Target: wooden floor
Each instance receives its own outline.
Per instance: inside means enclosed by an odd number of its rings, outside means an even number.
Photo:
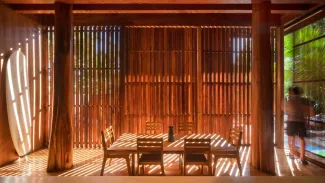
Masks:
[[[50,175],[61,176],[99,176],[102,162],[102,149],[74,149],[74,168],[63,172],[50,173],[46,173],[48,150],[46,149],[41,150],[0,168],[0,176],[46,176]],[[300,165],[296,160],[291,160],[286,157],[286,150],[276,149],[276,154],[275,159],[277,176],[317,176],[321,175],[325,176],[325,170],[311,163],[309,165],[305,166]],[[238,176],[239,174],[235,159],[220,159],[217,164],[216,176]],[[251,169],[249,164],[250,154],[250,147],[246,146],[241,148],[241,162],[243,169],[243,176],[251,176],[266,175],[264,173]],[[107,162],[104,175],[127,175],[127,172],[124,159],[114,159],[110,167]],[[165,169],[166,175],[180,175],[178,163],[178,159],[176,155],[165,155]],[[160,171],[160,168],[155,166],[148,166],[146,169],[146,173],[150,175],[159,175]],[[201,175],[197,166],[191,166],[186,169],[192,175]],[[207,169],[205,169],[203,174],[207,175]]]

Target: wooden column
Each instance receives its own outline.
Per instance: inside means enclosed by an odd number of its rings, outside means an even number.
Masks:
[[[73,108],[72,104],[73,96],[73,49],[73,26],[72,5],[60,3],[55,3],[55,44],[54,77],[54,94],[53,117],[52,130],[50,139],[48,163],[47,171],[54,171],[72,168],[73,148],[73,131],[72,118]]]
[[[276,36],[277,44],[277,51],[276,78],[277,83],[276,94],[277,98],[276,99],[276,140],[277,148],[281,148],[280,149],[284,148],[284,113],[281,106],[282,106],[284,99],[284,30],[282,26],[277,28],[276,32],[277,38]]]
[[[196,64],[197,70],[196,82],[197,84],[197,93],[196,91],[197,97],[197,119],[197,133],[201,133],[203,132],[202,109],[202,80],[203,82],[202,77],[202,44],[201,27],[198,27],[197,30],[197,66]]]
[[[273,137],[274,133],[273,118],[273,93],[272,74],[273,76],[272,67],[271,51],[270,34],[270,25],[271,5],[270,0],[253,0],[252,27],[252,68],[252,133],[251,156],[251,161],[253,168],[267,173],[274,174],[275,171],[274,166],[274,148]]]

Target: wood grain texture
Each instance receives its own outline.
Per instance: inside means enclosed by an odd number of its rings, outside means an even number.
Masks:
[[[73,77],[72,79],[73,71],[73,46],[72,42],[73,38],[73,28],[72,5],[60,3],[55,3],[55,11],[57,12],[55,24],[55,53],[54,72],[54,96],[53,115],[52,130],[50,140],[48,163],[47,171],[50,172],[72,168],[73,140],[73,127],[72,123],[73,109],[73,89]]]
[[[0,4],[0,39],[1,40],[0,49],[0,112],[0,166],[9,162],[17,158],[16,152],[12,142],[8,123],[6,103],[5,86],[5,82],[7,77],[5,73],[6,69],[8,56],[9,56],[12,48],[12,51],[20,49],[27,58],[29,74],[28,79],[29,79],[30,87],[34,87],[34,81],[39,84],[39,77],[33,77],[31,68],[35,62],[38,67],[42,67],[39,56],[41,52],[35,43],[39,41],[39,31],[40,25],[33,21],[21,15],[19,15]],[[32,152],[43,147],[43,130],[40,131],[39,125],[41,125],[45,122],[39,119],[36,124],[33,124],[32,128],[34,129],[32,133]],[[33,111],[34,105],[31,101],[30,106],[34,115],[32,117],[35,119],[45,111],[41,110]],[[35,85],[35,90],[40,90],[40,86]],[[30,90],[30,96],[34,95],[33,90]],[[34,106],[38,109],[40,108],[39,103]],[[35,53],[35,56],[32,54]]]
[[[253,6],[252,44],[252,92],[252,142],[251,147],[252,151],[251,158],[253,167],[264,172],[275,174],[273,137],[274,133],[273,116],[273,88],[272,77],[273,73],[272,68],[272,63],[270,37],[270,1],[266,1],[259,3],[254,3]]]

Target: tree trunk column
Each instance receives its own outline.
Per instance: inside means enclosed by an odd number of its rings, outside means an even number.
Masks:
[[[73,26],[72,5],[60,3],[55,3],[55,45],[54,76],[54,98],[53,115],[52,130],[50,139],[48,163],[47,171],[54,171],[72,168],[73,148],[73,135],[72,114],[73,108],[72,104],[73,96],[73,79],[72,81],[73,73]]]
[[[251,161],[253,168],[267,173],[274,174],[274,145],[273,141],[274,137],[273,114],[273,90],[272,77],[273,73],[272,68],[271,50],[270,33],[270,27],[271,5],[270,0],[253,0],[252,23],[252,41],[253,45],[252,53],[253,57],[252,64],[252,126]]]

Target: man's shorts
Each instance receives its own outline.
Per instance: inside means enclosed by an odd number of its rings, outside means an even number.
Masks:
[[[287,135],[290,136],[297,136],[301,138],[303,138],[307,136],[306,127],[305,128],[305,123],[303,122],[288,121],[287,124]]]

